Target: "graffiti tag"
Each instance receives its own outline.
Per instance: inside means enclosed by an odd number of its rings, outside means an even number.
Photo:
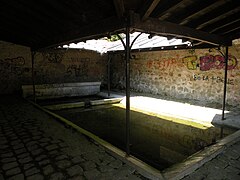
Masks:
[[[15,57],[17,58],[12,58],[0,59],[0,64],[6,64],[18,66],[23,66],[25,63],[25,59],[22,57]]]
[[[219,76],[210,76],[206,75],[194,74],[193,76],[193,80],[196,81],[209,81],[218,83],[222,83],[224,82],[224,78]],[[234,85],[234,80],[229,78],[227,80],[227,84],[232,85]]]
[[[8,75],[6,73],[18,75],[18,76],[24,74],[22,73],[26,73],[30,72],[30,69],[22,66],[26,65],[25,64],[25,59],[22,57],[15,57],[17,58],[12,58],[0,59],[0,73],[2,74],[6,74],[7,77]]]
[[[84,63],[80,65],[70,65],[67,67],[67,71],[66,72],[67,76],[71,76],[74,75],[76,77],[86,76],[87,74],[87,65],[88,64]]]
[[[214,69],[224,69],[225,67],[225,59],[223,56],[217,55],[207,55],[205,56],[201,56],[198,60],[197,56],[188,56],[183,58],[183,63],[186,64],[187,68],[190,70],[195,70],[199,67],[201,71],[208,71]],[[231,55],[229,55],[228,58],[228,70],[231,70],[235,69],[238,63],[237,58]]]
[[[178,66],[181,64],[178,64],[178,60],[175,58],[165,59],[165,58],[161,60],[148,60],[146,66],[148,67],[146,68],[152,69],[150,68],[165,70],[163,69],[167,69],[174,66]]]
[[[44,56],[43,57],[49,61],[47,62],[54,63],[61,63],[63,59],[63,53],[57,52],[45,52],[41,54]]]

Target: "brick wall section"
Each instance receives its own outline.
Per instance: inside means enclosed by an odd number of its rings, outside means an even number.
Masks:
[[[93,51],[83,50],[70,49],[66,50],[55,50],[42,52],[35,55],[35,64],[36,84],[53,83],[85,82],[100,81],[103,83],[106,83],[107,67],[107,56],[98,53]],[[30,48],[1,41],[0,42],[0,94],[9,94],[19,92],[21,91],[21,85],[32,84],[31,52]]]
[[[178,50],[170,51],[144,52],[132,53],[131,66],[131,70],[130,74],[131,78],[131,89],[138,92],[143,92],[155,94],[159,94],[165,96],[170,96],[176,98],[185,98],[222,103],[223,93],[224,67],[224,58],[218,51],[214,50],[210,52],[208,49],[203,49],[199,50]],[[239,45],[235,45],[229,49],[229,65],[228,76],[227,99],[227,103],[234,106],[239,105],[240,97],[240,52],[239,54],[240,47]],[[125,87],[125,78],[124,58],[122,54],[114,54],[112,62],[112,86],[120,89]]]

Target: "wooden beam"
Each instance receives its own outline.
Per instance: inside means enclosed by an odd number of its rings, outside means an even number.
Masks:
[[[225,36],[233,40],[238,39],[240,38],[240,33],[238,29],[237,32],[233,33],[235,34],[229,34]]]
[[[178,24],[183,25],[184,25],[191,21],[191,20],[199,17],[203,15],[204,14],[208,13],[217,8],[221,6],[230,1],[232,0],[223,0],[221,1],[217,1],[214,3],[206,7],[205,8],[198,11],[192,14],[187,17],[182,21]]]
[[[110,33],[112,32],[121,31],[125,26],[123,21],[118,19],[114,16],[115,17],[111,17],[99,21],[71,31],[69,31],[65,33],[60,33],[56,36],[51,38],[43,43],[38,45],[37,47],[34,47],[34,50],[59,46],[62,45],[89,39],[98,38],[105,36]]]
[[[143,21],[148,18],[153,11],[156,7],[160,1],[161,0],[153,0],[153,1],[148,8],[144,14],[142,18]]]
[[[185,4],[191,4],[195,2],[191,0],[183,0],[181,1],[165,11],[162,16],[159,17],[159,20],[164,20],[168,18],[170,15],[171,17],[171,12],[172,12],[174,13],[177,9],[182,8],[183,8],[187,5]]]
[[[116,11],[117,16],[119,19],[123,18],[125,11],[124,4],[123,0],[113,0]]]
[[[209,44],[216,45],[231,45],[231,41],[220,36],[212,34],[202,31],[187,27],[172,23],[164,21],[159,20],[155,18],[148,18],[147,20],[143,21],[140,20],[140,16],[136,13],[134,16],[132,29],[133,28],[136,30],[141,32],[154,33],[165,36],[169,35],[178,37],[183,38],[188,38],[194,40],[201,41]]]
[[[240,29],[240,26],[237,27],[232,29],[226,32],[222,33],[224,35],[228,35],[233,32],[237,31],[237,33]]]
[[[238,19],[237,19],[228,23],[225,24],[221,26],[217,27],[209,32],[212,33],[216,32],[216,33],[228,31],[229,29],[236,28],[233,26],[240,26],[239,21],[240,23],[240,18]]]
[[[212,33],[219,29],[220,29],[231,24],[236,22],[240,20],[240,18],[235,19],[237,18],[235,17],[240,17],[240,12],[238,13],[237,13],[228,17],[225,18],[220,21],[216,22],[205,27],[201,29],[201,30]]]
[[[229,16],[233,15],[238,12],[240,11],[240,7],[238,7],[230,11],[228,11],[225,13],[210,20],[208,20],[205,22],[201,24],[197,27],[195,28],[197,29],[201,29],[208,25],[212,24],[213,23],[221,20]]]

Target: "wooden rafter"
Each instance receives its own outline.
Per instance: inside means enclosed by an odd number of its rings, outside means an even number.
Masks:
[[[232,25],[236,23],[239,23],[240,22],[240,18],[238,19],[237,19],[233,21],[231,21],[223,25],[219,26],[216,28],[210,31],[210,33],[212,33],[216,32],[221,31],[226,28],[228,28]]]
[[[214,3],[206,7],[205,8],[198,11],[190,15],[183,20],[178,24],[183,25],[185,25],[186,24],[193,19],[194,19],[200,16],[213,10],[221,6],[230,1],[232,0],[225,0],[223,1],[217,1]]]
[[[100,21],[84,26],[81,28],[75,29],[72,31],[67,32],[62,34],[57,34],[59,35],[53,38],[49,38],[48,42],[44,42],[44,43],[39,45],[33,48],[35,49],[48,48],[71,43],[88,39],[97,38],[104,36],[105,36],[111,32],[119,31],[125,28],[125,26],[122,20],[120,20],[115,17],[110,17]]]
[[[125,11],[124,4],[123,0],[113,0],[117,15],[117,16],[120,20],[124,15]]]
[[[225,35],[228,35],[233,32],[235,31],[239,31],[240,29],[239,25],[238,27],[236,27],[230,30],[223,33],[221,34]]]
[[[215,31],[216,28],[216,30],[226,26],[228,26],[228,24],[234,23],[236,21],[240,20],[240,18],[236,18],[236,17],[240,17],[240,12],[239,12],[235,14],[227,17],[223,19],[220,21],[218,21],[207,26],[201,29],[201,30],[212,33],[211,31],[215,32],[213,31]]]
[[[138,31],[151,33],[155,33],[160,35],[167,36],[167,35],[192,39],[193,40],[202,41],[202,42],[214,45],[231,45],[231,41],[228,40],[223,37],[202,31],[187,27],[172,23],[164,21],[159,20],[155,18],[148,18],[147,20],[143,21],[140,20],[140,16],[136,14],[134,16],[133,24],[133,28]]]
[[[171,12],[173,12],[180,8],[181,7],[189,3],[193,3],[195,1],[189,0],[183,0],[178,3],[174,5],[170,8],[163,12],[163,15],[159,17],[159,20],[164,20],[168,18],[170,16]]]
[[[173,37],[189,39],[193,42],[202,42],[205,46],[207,42],[213,45],[227,45],[231,44],[231,40],[239,36],[240,10],[240,0],[175,0],[171,1],[163,0],[111,0],[107,1],[101,0],[96,1],[92,0],[81,1],[77,0],[68,1],[50,0],[52,1],[44,0],[35,2],[20,0],[8,0],[2,2],[0,8],[1,17],[0,36],[1,40],[6,40],[31,46],[35,49],[46,47],[51,47],[78,41],[101,37],[110,33],[119,33],[123,32],[126,24],[126,17],[133,15],[134,20],[129,23],[131,32],[138,31]]]
[[[199,25],[197,25],[199,26],[195,28],[197,29],[201,29],[208,25],[212,24],[213,23],[221,20],[229,16],[233,15],[238,12],[240,11],[240,7],[238,7],[236,8],[231,11],[229,11],[225,13],[210,20],[208,20],[205,22]]]
[[[143,20],[147,19],[156,7],[160,1],[161,0],[153,0],[153,1],[148,8],[144,14],[142,18],[142,20]]]

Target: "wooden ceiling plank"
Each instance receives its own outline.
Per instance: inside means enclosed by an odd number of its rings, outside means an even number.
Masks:
[[[189,3],[193,3],[193,1],[191,0],[183,0],[178,3],[174,5],[170,8],[165,11],[162,16],[159,17],[159,20],[164,20],[168,18],[171,14],[172,11],[173,13],[178,9],[181,7],[182,7]]]
[[[233,21],[231,21],[227,23],[217,27],[214,29],[209,32],[211,33],[218,32],[220,30],[226,27],[231,26],[231,25],[240,21],[240,17],[239,19],[237,19]]]
[[[221,34],[224,35],[228,35],[233,32],[238,31],[240,30],[240,26],[238,26],[238,27],[230,29],[230,30],[223,33]]]
[[[211,31],[215,31],[213,30],[223,27],[228,25],[226,24],[236,21],[236,19],[240,19],[240,18],[236,18],[236,17],[240,17],[240,12],[238,13],[237,13],[228,17],[225,18],[220,21],[218,21],[207,26],[201,29],[203,31],[210,32],[211,34]]]
[[[208,20],[205,22],[197,26],[196,29],[201,29],[207,26],[208,25],[212,24],[213,23],[221,20],[229,16],[233,15],[238,12],[240,11],[240,7],[238,7],[236,8],[231,11],[229,11],[225,13],[210,20]]]
[[[201,41],[209,44],[216,45],[230,45],[231,41],[220,36],[212,34],[202,31],[187,27],[172,23],[164,21],[159,20],[155,18],[148,18],[147,20],[143,21],[140,20],[140,16],[136,13],[134,16],[133,25],[132,29],[133,28],[138,31],[152,33],[154,33],[165,36],[169,35],[179,37],[188,38],[194,40]]]
[[[226,26],[226,27],[219,30],[214,33],[216,34],[221,34],[229,31],[233,29],[235,29],[239,27],[240,27],[240,21],[239,21],[237,22],[236,22],[228,26]]]
[[[113,0],[116,12],[118,18],[121,19],[123,18],[125,11],[124,3],[123,0]]]
[[[153,1],[148,8],[144,14],[142,18],[142,20],[144,20],[148,18],[156,7],[161,0],[153,0]]]
[[[217,1],[214,3],[206,7],[205,8],[198,11],[190,15],[183,20],[178,24],[182,25],[185,25],[192,20],[199,17],[204,14],[208,13],[217,8],[227,3],[228,2],[232,1],[230,0],[220,0],[222,1]]]
[[[236,39],[239,39],[240,37],[240,32],[238,28],[236,31],[229,33],[231,34],[226,34],[225,36],[230,39],[234,39],[232,40]]]
[[[61,45],[68,44],[72,42],[82,41],[83,40],[97,38],[108,34],[111,32],[113,32],[121,30],[125,28],[125,25],[123,21],[118,19],[114,16],[115,17],[110,17],[91,24],[85,26],[81,28],[75,29],[72,31],[60,34],[58,34],[58,36],[53,38],[49,38],[48,41],[43,42],[42,44],[38,44],[34,49],[38,49],[54,47]]]

